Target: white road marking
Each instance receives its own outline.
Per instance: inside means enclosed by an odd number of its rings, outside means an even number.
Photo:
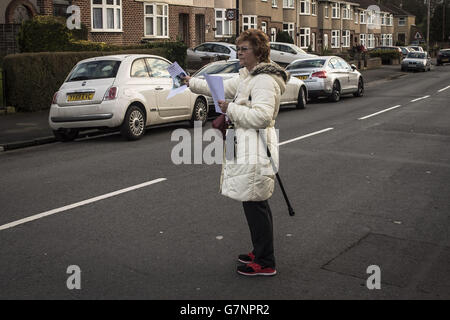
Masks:
[[[335,129],[333,128],[327,128],[322,130],[308,134],[292,139],[282,142],[278,144],[279,146],[293,142],[303,139],[329,131]]]
[[[448,86],[442,89],[438,90],[439,93],[444,91],[450,88],[450,86]]]
[[[412,102],[416,102],[430,97],[430,95],[428,95],[426,96],[412,100],[410,101]]]
[[[89,204],[112,197],[131,191],[148,186],[154,184],[167,180],[165,177],[157,179],[119,190],[89,199],[85,200],[58,208],[44,212],[22,219],[0,226],[0,231],[33,221],[39,219],[52,215],[65,211],[78,207]]]
[[[371,114],[357,119],[359,120],[363,120],[380,114],[397,108],[401,107],[401,105],[398,105],[396,106],[382,110],[378,112]]]

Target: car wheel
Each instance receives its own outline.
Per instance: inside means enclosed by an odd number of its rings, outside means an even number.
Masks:
[[[63,142],[69,142],[74,140],[78,137],[79,131],[78,129],[62,129],[58,130],[53,130],[54,135],[57,140]]]
[[[125,117],[120,129],[122,136],[128,140],[138,140],[144,135],[145,131],[145,125],[146,121],[145,116],[141,108],[135,105],[133,105],[128,108]]]
[[[341,92],[340,85],[338,81],[336,81],[333,83],[333,87],[332,92],[329,98],[330,101],[333,102],[337,102],[339,101],[341,96]]]
[[[194,105],[192,116],[190,122],[191,126],[194,127],[194,122],[197,121],[201,121],[203,126],[205,125],[207,121],[208,111],[207,105],[205,100],[202,98],[197,98],[197,99]]]
[[[362,77],[360,77],[358,82],[358,86],[357,93],[356,91],[353,95],[356,97],[362,97],[364,93],[364,82]]]
[[[298,97],[298,101],[296,107],[298,109],[305,109],[307,103],[307,99],[306,88],[302,86],[299,91]]]

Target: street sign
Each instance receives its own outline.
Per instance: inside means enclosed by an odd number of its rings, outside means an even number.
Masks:
[[[416,32],[415,37],[413,38],[418,39],[423,39],[423,37],[420,32]]]
[[[227,20],[235,20],[236,13],[235,9],[227,9],[226,12],[226,16]]]

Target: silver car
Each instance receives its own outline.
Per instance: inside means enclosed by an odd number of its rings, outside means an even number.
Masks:
[[[287,83],[286,90],[281,97],[280,102],[281,106],[286,105],[295,105],[299,109],[304,109],[306,105],[308,97],[308,92],[304,82],[292,76]],[[241,67],[238,58],[226,61],[221,61],[213,62],[205,66],[192,76],[195,77],[204,78],[204,74],[212,74],[220,76],[225,80],[238,76]],[[213,98],[204,96],[208,102],[209,109],[212,116],[215,112]]]
[[[318,55],[309,54],[294,44],[278,42],[270,42],[270,56],[271,60],[284,66],[298,59],[305,58],[315,57]]]
[[[408,71],[409,69],[425,71],[431,71],[431,58],[427,52],[423,52],[413,51],[408,54],[406,58],[402,61],[401,68],[402,71]]]
[[[356,66],[352,65],[350,66],[346,61],[339,57],[335,56],[321,56],[316,58],[300,59],[295,61],[288,65],[286,68],[291,74],[304,82],[308,89],[308,95],[313,98],[322,97],[328,97],[330,101],[336,102],[340,100],[341,96],[345,94],[352,94],[356,97],[361,97],[364,92],[364,81],[361,73],[356,70]]]
[[[187,49],[187,54],[186,61],[188,68],[196,70],[203,66],[207,63],[211,61],[215,58],[223,57],[227,57],[229,59],[233,59],[237,58],[236,46],[233,44],[222,42],[205,42],[193,48]]]

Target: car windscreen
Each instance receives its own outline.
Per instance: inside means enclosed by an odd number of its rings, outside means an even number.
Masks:
[[[415,52],[410,52],[407,57],[407,58],[418,59],[425,59],[425,53]]]
[[[206,74],[211,74],[232,73],[238,73],[240,68],[240,66],[239,62],[235,62],[231,63],[224,63],[212,64],[203,68],[196,74],[193,76],[198,76]]]
[[[120,65],[121,61],[113,60],[100,60],[96,61],[92,61],[80,64],[76,67],[70,75],[67,81],[77,81],[98,79],[115,78]]]
[[[309,68],[319,68],[323,67],[326,61],[327,60],[321,59],[315,59],[311,60],[305,60],[294,62],[287,67],[286,70],[298,69]]]

